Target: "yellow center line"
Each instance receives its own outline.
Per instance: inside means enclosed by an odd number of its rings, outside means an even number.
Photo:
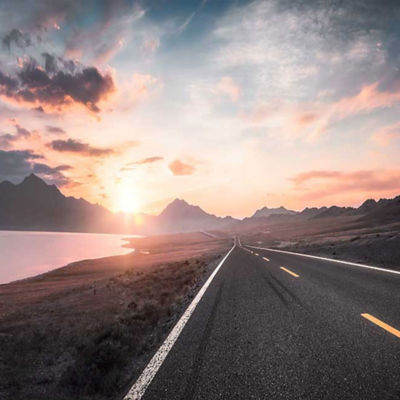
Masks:
[[[377,325],[396,336],[399,338],[400,338],[400,331],[394,328],[382,321],[367,313],[363,313],[365,314],[361,314],[361,316],[367,319],[373,323]]]
[[[281,266],[280,269],[284,270],[284,271],[293,276],[297,278],[299,277],[299,275],[293,272],[286,268]]]
[[[264,260],[269,262],[270,260],[268,258],[264,257],[263,258]]]

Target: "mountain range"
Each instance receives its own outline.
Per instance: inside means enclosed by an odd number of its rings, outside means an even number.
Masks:
[[[181,199],[175,199],[158,215],[140,214],[140,218],[132,218],[129,224],[124,214],[114,214],[102,206],[90,203],[81,198],[65,197],[55,185],[50,185],[32,173],[17,185],[7,181],[0,182],[0,230],[36,230],[65,231],[151,234],[160,233],[210,230],[237,229],[265,224],[295,221],[305,221],[313,219],[333,218],[345,216],[357,216],[363,221],[376,222],[400,218],[400,196],[390,199],[382,199],[378,201],[371,199],[367,200],[358,208],[337,206],[316,208],[306,208],[300,212],[287,209],[283,207],[275,208],[264,207],[258,210],[250,217],[240,220],[229,217],[219,217],[208,213],[197,206],[191,205]]]
[[[112,213],[103,207],[98,205],[92,204],[83,199],[78,199],[64,196],[55,185],[49,185],[35,174],[31,174],[18,184],[14,184],[8,181],[0,182],[0,230],[37,230],[130,233],[143,233],[147,234],[169,232],[177,232],[220,229],[225,228],[237,220],[230,217],[219,217],[207,213],[197,206],[190,205],[186,201],[177,199],[172,202],[157,216],[140,214],[140,218],[131,218],[128,222],[125,215]]]

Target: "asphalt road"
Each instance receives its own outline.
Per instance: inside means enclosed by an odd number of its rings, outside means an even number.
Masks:
[[[396,328],[400,331],[400,275],[342,264],[264,250],[246,249],[237,245],[216,275],[143,396],[143,400],[247,399],[400,399],[400,337],[396,337]],[[374,322],[361,315],[366,314],[379,319]]]

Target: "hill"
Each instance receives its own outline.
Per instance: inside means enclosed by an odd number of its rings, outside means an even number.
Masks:
[[[92,204],[83,199],[79,199],[64,196],[55,185],[49,185],[32,173],[20,183],[16,185],[8,181],[0,182],[0,229],[31,230],[77,231],[98,232],[111,232],[116,227],[113,214],[101,206]]]

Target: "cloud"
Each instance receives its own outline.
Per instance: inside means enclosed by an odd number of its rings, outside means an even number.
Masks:
[[[36,163],[32,165],[32,172],[39,175],[44,179],[50,184],[54,184],[61,187],[67,185],[71,184],[71,180],[65,176],[62,172],[70,170],[73,168],[71,166],[63,164],[56,167],[51,167],[45,164],[41,163]]]
[[[272,101],[267,104],[258,104],[254,109],[249,112],[242,112],[241,116],[244,120],[253,125],[269,127],[273,128],[275,132],[282,137],[291,138],[296,138],[301,137],[309,141],[316,140],[324,134],[337,122],[347,118],[369,113],[373,111],[392,107],[400,104],[400,91],[397,92],[380,90],[379,82],[375,82],[364,86],[352,96],[347,96],[331,102],[306,102],[295,105],[280,101]]]
[[[27,138],[31,136],[32,132],[23,127],[17,123],[14,123],[16,129],[16,133],[14,134],[4,134],[0,135],[0,147],[8,149],[13,143],[17,142],[21,139]]]
[[[301,173],[289,179],[294,183],[294,189],[296,192],[296,196],[303,200],[311,201],[326,198],[330,198],[341,197],[342,201],[349,195],[359,195],[360,199],[377,195],[381,195],[386,193],[391,195],[400,193],[400,170],[396,169],[392,170],[360,170],[348,172],[324,170],[318,170]]]
[[[178,26],[177,31],[178,34],[180,34],[186,30],[186,29],[190,24],[193,19],[196,15],[204,6],[207,2],[207,0],[202,0],[202,1],[198,7],[189,15],[186,17],[182,24]]]
[[[65,176],[63,172],[71,169],[72,167],[68,165],[61,165],[54,167],[48,165],[41,162],[36,161],[44,158],[43,157],[29,150],[18,150],[8,151],[0,150],[0,181],[9,180],[15,183],[20,182],[23,178],[32,173],[36,173],[46,180],[49,183],[53,183],[59,186],[62,186],[70,183],[70,179]]]
[[[154,157],[150,157],[146,158],[133,162],[126,164],[129,165],[140,165],[152,163],[163,160],[165,158],[158,156],[152,156]]]
[[[241,93],[240,88],[233,80],[230,76],[225,76],[221,78],[216,87],[219,92],[228,96],[231,98],[232,102],[236,102],[239,100],[240,94]]]
[[[120,87],[121,87],[117,96],[119,101],[119,108],[122,110],[127,110],[131,111],[133,107],[137,106],[140,103],[145,101],[162,89],[164,85],[160,79],[149,74],[143,74],[135,73],[129,78],[120,83]]]
[[[164,157],[156,156],[152,156],[154,157],[150,157],[146,158],[136,161],[128,163],[126,166],[121,168],[120,171],[130,171],[134,170],[137,166],[152,164],[156,162],[160,161],[164,159]]]
[[[173,174],[174,175],[176,176],[191,175],[194,173],[196,168],[192,165],[183,162],[177,159],[176,159],[169,164],[169,168]]]
[[[22,104],[27,104],[46,109],[61,111],[74,104],[79,104],[84,106],[89,110],[96,113],[100,111],[98,104],[109,96],[115,89],[114,82],[110,74],[102,74],[96,67],[84,67],[71,60],[66,60],[44,53],[45,63],[44,68],[31,57],[23,63],[22,70],[18,71],[15,76],[10,76],[0,71],[0,95],[6,100]]]
[[[71,139],[63,140],[53,140],[52,142],[48,143],[48,147],[56,151],[61,152],[67,152],[81,154],[86,156],[95,157],[101,157],[110,155],[114,153],[114,150],[109,148],[100,148],[94,147],[87,143],[82,142],[78,140]]]
[[[18,29],[13,28],[8,34],[7,34],[3,37],[2,42],[3,46],[9,50],[11,50],[11,46],[14,45],[19,48],[24,48],[29,46],[32,45],[32,41],[30,36],[29,34]]]
[[[143,41],[141,48],[145,55],[151,55],[159,48],[160,44],[160,40],[157,38],[148,38]]]
[[[380,129],[372,135],[371,140],[374,144],[381,146],[386,146],[390,145],[393,141],[400,139],[400,123],[395,123],[395,124],[388,126],[384,127]]]
[[[59,127],[50,125],[46,125],[46,131],[53,134],[66,134],[65,130]]]
[[[342,174],[342,173],[338,171],[324,171],[320,170],[322,171],[310,171],[302,173],[300,173],[289,179],[293,181],[296,186],[299,186],[312,180],[320,179],[324,179],[337,178],[343,175]]]

